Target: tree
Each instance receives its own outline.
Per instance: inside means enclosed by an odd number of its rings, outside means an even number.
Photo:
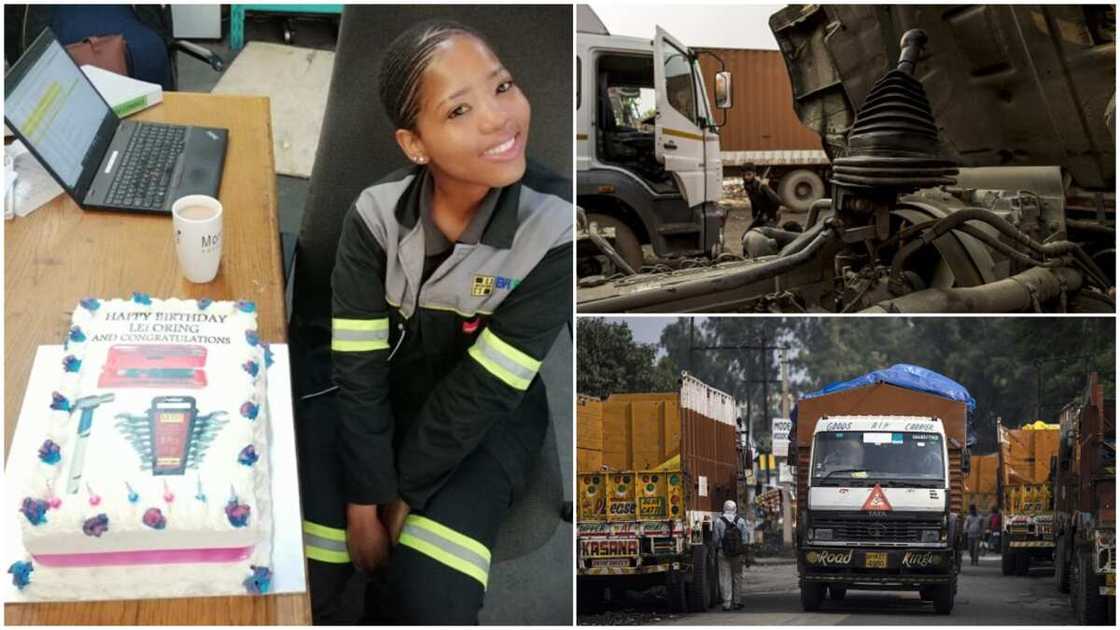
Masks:
[[[615,393],[660,392],[675,391],[678,387],[679,371],[667,356],[657,360],[657,347],[652,344],[642,344],[634,341],[629,327],[624,323],[610,322],[600,318],[579,318],[577,328],[577,393],[603,398]]]

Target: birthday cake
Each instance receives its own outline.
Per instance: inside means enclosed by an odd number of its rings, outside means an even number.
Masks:
[[[83,300],[73,314],[55,391],[42,404],[42,437],[28,487],[16,496],[24,546],[30,558],[9,568],[18,587],[22,571],[26,588],[45,598],[73,596],[72,583],[119,568],[136,570],[136,565],[162,565],[159,571],[143,574],[182,581],[184,593],[230,592],[230,581],[259,592],[267,589],[271,552],[270,433],[265,381],[272,354],[258,338],[256,308],[251,302],[167,299],[158,301],[138,293],[130,300]],[[145,597],[145,580],[129,580],[127,597]]]

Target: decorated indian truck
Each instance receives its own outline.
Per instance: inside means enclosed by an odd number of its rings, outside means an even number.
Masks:
[[[963,471],[969,440],[968,419],[976,403],[962,386],[941,375],[917,366],[901,364],[830,386],[801,398],[794,412],[798,489],[797,561],[802,605],[807,612],[819,609],[827,596],[841,601],[849,590],[915,590],[941,614],[949,614],[953,608],[960,565]]]
[[[1115,625],[1115,579],[1116,567],[1115,534],[1115,398],[1106,398],[1098,374],[1092,373],[1084,393],[1064,408],[1060,416],[1060,438],[1053,479],[1055,502],[1054,522],[1056,542],[1055,559],[1055,580],[1060,591],[1068,593],[1079,625]]]
[[[603,400],[580,397],[577,404],[578,441],[577,521],[577,590],[582,608],[594,606],[607,594],[660,585],[667,586],[670,607],[676,610],[704,611],[719,598],[715,550],[711,544],[712,526],[725,500],[737,498],[740,492],[740,452],[734,398],[684,373],[678,391],[661,393],[615,394]]]
[[[1032,564],[1052,562],[1055,547],[1053,494],[1050,482],[1051,459],[1058,451],[1058,426],[1037,421],[1017,429],[1008,429],[1001,424],[997,424],[998,452],[997,494],[1000,506],[1002,523],[1001,542],[1001,568],[1004,575],[1027,575]]]

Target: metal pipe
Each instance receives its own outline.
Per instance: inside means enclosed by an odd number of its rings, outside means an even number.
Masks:
[[[577,212],[577,216],[580,226],[584,228],[593,244],[597,247],[626,275],[634,275],[636,272],[630,266],[604,238],[591,228],[584,209],[579,208]]]
[[[1081,272],[1068,267],[1053,269],[1036,267],[1005,279],[975,287],[923,290],[880,302],[862,311],[864,313],[964,313],[974,312],[1005,313],[1024,311],[1060,296],[1063,292],[1080,290],[1082,283]]]
[[[695,280],[660,288],[648,289],[625,295],[614,296],[580,304],[577,309],[582,313],[623,312],[654,305],[672,300],[679,300],[733,289],[753,283],[769,279],[807,262],[835,237],[831,231],[826,231],[817,236],[811,243],[797,253],[765,262],[752,265],[748,268],[709,279]]]

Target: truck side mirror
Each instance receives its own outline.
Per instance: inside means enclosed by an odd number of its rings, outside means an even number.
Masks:
[[[728,71],[721,71],[716,73],[715,80],[714,94],[715,94],[716,107],[720,109],[728,109],[732,108],[733,99],[732,98],[732,74]]]

